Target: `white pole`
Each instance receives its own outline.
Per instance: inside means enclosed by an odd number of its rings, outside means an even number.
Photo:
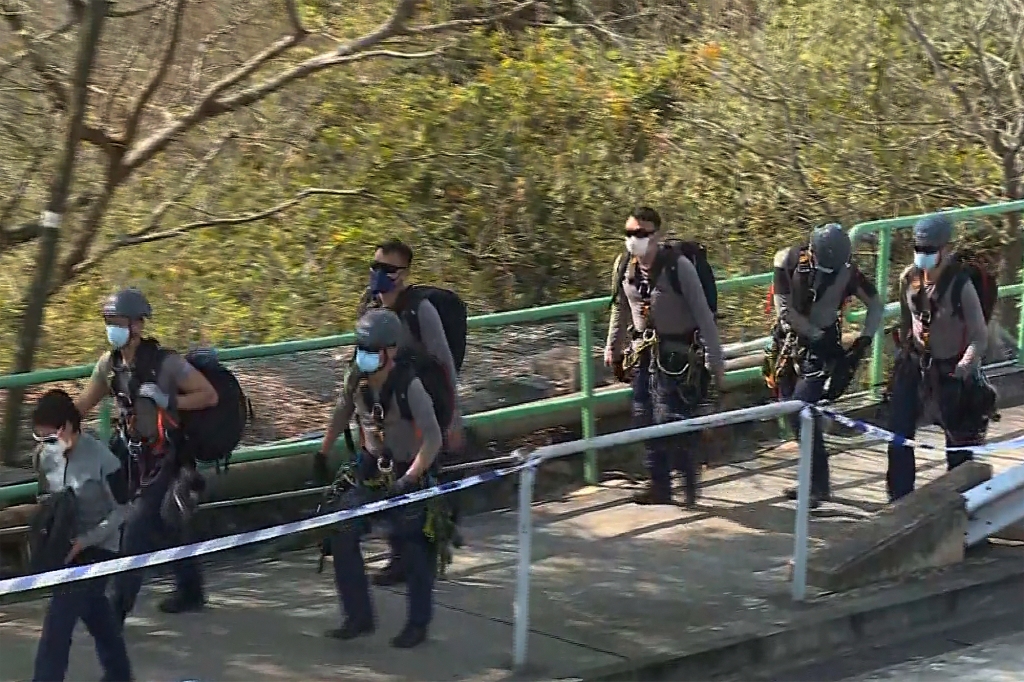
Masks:
[[[814,435],[814,416],[810,407],[804,407],[800,416],[800,442],[798,470],[797,503],[794,536],[795,536],[794,559],[792,582],[792,596],[795,601],[804,601],[806,594],[806,585],[808,544],[809,504]]]
[[[1010,494],[1024,486],[1024,463],[1011,468],[981,484],[963,493],[967,514],[972,514],[982,507],[992,503],[1004,496]]]
[[[518,547],[516,585],[514,611],[513,670],[522,670],[526,664],[529,626],[530,575],[532,559],[532,522],[531,515],[533,490],[537,465],[525,467],[520,473],[518,523]]]

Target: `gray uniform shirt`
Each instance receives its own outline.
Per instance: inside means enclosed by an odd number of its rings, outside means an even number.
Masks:
[[[833,281],[817,295],[809,310],[804,314],[798,311],[792,298],[792,280],[794,272],[799,263],[800,247],[790,247],[777,252],[774,259],[774,277],[773,282],[775,310],[779,320],[796,334],[807,339],[816,340],[824,330],[835,324],[842,312],[843,305],[847,298],[855,296],[865,304],[867,312],[862,332],[863,336],[873,337],[881,325],[884,315],[884,306],[875,286],[854,265],[847,265],[837,272]]]
[[[677,270],[682,295],[676,293],[671,283],[668,268],[663,268],[652,288],[648,316],[643,315],[644,301],[638,286],[631,280],[638,266],[635,261],[628,266],[616,300],[612,308],[606,347],[613,355],[620,356],[630,341],[627,337],[630,320],[635,332],[644,332],[650,323],[660,334],[669,336],[689,334],[698,329],[707,349],[708,362],[713,369],[725,368],[718,330],[694,265],[687,257],[681,256],[678,260]]]
[[[84,547],[96,547],[118,554],[120,547],[120,531],[125,515],[125,505],[117,501],[109,481],[112,476],[120,476],[121,462],[102,442],[83,432],[72,450],[58,457],[37,457],[36,466],[40,481],[41,490],[48,493],[54,493],[67,489],[73,490],[76,496],[76,521],[79,531],[77,539]]]
[[[157,384],[160,389],[169,396],[178,394],[178,386],[194,369],[183,356],[174,352],[168,352],[157,372]],[[112,353],[108,351],[102,354],[94,368],[90,381],[99,383],[109,390],[114,377]]]
[[[403,420],[397,401],[397,396],[393,393],[388,405],[384,405],[383,428],[379,427],[372,415],[372,404],[368,404],[360,387],[363,378],[355,370],[347,377],[334,416],[334,424],[343,427],[355,413],[363,438],[363,445],[369,454],[378,456],[388,451],[396,462],[411,463],[421,448],[434,457],[442,446],[442,433],[434,413],[433,402],[419,379],[415,378],[408,384],[407,395],[412,421]],[[379,392],[370,387],[370,393],[375,403],[379,397]]]
[[[963,286],[961,298],[962,317],[954,313],[952,301],[952,286],[948,287],[933,309],[929,337],[929,341],[932,357],[937,360],[957,360],[962,363],[977,365],[982,362],[988,344],[988,332],[978,294],[972,282],[968,281]],[[901,338],[906,339],[912,335],[919,347],[923,345],[923,325],[912,313],[911,302],[919,292],[919,288],[913,286],[911,274],[914,270],[913,265],[904,271],[900,280],[901,326]],[[934,294],[935,282],[923,284],[929,300]]]

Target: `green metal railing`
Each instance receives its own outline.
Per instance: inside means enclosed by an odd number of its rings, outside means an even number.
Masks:
[[[545,321],[572,316],[577,320],[580,355],[580,393],[573,395],[555,397],[466,416],[465,423],[472,428],[549,413],[561,409],[580,409],[583,438],[595,436],[595,409],[601,405],[621,400],[631,394],[629,386],[595,391],[592,354],[595,316],[607,309],[608,296],[600,297],[533,308],[474,316],[469,319],[469,329],[479,329]],[[349,333],[312,339],[241,347],[218,351],[219,359],[226,361],[257,358],[328,349],[354,344],[354,335]],[[880,233],[876,271],[876,281],[883,300],[888,301],[892,230],[911,226],[923,216],[910,216],[859,224],[850,231],[853,239],[876,232]],[[93,365],[80,365],[11,375],[0,376],[0,389],[25,387],[59,381],[83,379],[91,375]],[[318,442],[307,440],[240,448],[232,457],[232,462],[252,462],[315,452]],[[960,220],[1024,210],[1024,201],[948,211],[953,218]],[[768,285],[772,282],[772,272],[726,279],[717,283],[721,293]],[[879,385],[883,380],[882,332],[872,347],[871,385]],[[0,503],[34,494],[36,484],[32,482],[0,487]],[[762,379],[760,367],[753,367],[727,372],[729,386]],[[596,452],[586,452],[585,475],[588,482],[596,482],[598,478]],[[1021,284],[1000,287],[1000,297],[1019,297],[1024,310],[1024,279]],[[100,430],[105,437],[110,430],[110,405],[106,400],[100,414]],[[1018,356],[1024,365],[1024,313],[1018,331]],[[886,317],[893,317],[899,313],[899,302],[890,302],[886,307]],[[852,310],[847,319],[862,322],[865,312]]]

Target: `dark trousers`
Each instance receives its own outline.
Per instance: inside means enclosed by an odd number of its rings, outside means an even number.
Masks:
[[[904,366],[896,369],[889,399],[889,417],[888,430],[909,439],[915,439],[918,420],[921,414],[920,395],[921,383],[925,376],[921,370]],[[954,397],[960,388],[955,378],[947,376],[937,379],[940,420],[945,436],[946,447],[982,444],[984,440],[987,419],[959,413],[959,401]],[[888,448],[888,467],[886,475],[887,489],[891,502],[910,494],[915,488],[916,466],[913,448],[889,443]],[[968,450],[946,450],[947,470],[973,459],[973,454]],[[966,429],[962,428],[969,421],[977,422]]]
[[[104,672],[103,680],[111,682],[127,682],[132,679],[131,668],[121,627],[105,592],[107,576],[60,585],[55,588],[45,615],[36,655],[33,676],[33,682],[60,682],[64,680],[67,671],[73,632],[80,619],[94,640],[98,658]]]
[[[159,472],[152,481],[142,487],[130,505],[122,532],[121,549],[123,556],[143,554],[183,543],[185,539],[181,532],[167,526],[160,515],[161,503],[175,477],[176,471],[169,470]],[[197,558],[191,557],[171,563],[177,593],[182,599],[202,601],[203,597],[203,579]],[[122,620],[132,611],[144,578],[143,569],[115,574],[111,602]]]
[[[632,427],[636,428],[686,419],[693,411],[685,403],[678,389],[678,379],[652,369],[645,356],[638,365],[632,383]],[[653,490],[660,495],[671,495],[671,469],[683,472],[687,496],[695,496],[698,481],[696,468],[688,447],[693,439],[692,433],[678,436],[648,440],[645,444],[645,461]]]
[[[389,538],[393,544],[394,557],[401,560],[407,586],[408,608],[408,625],[427,628],[432,618],[432,604],[436,559],[435,548],[424,533],[427,510],[426,504],[421,502],[398,507],[375,515],[372,519],[389,524]],[[375,621],[361,546],[361,537],[370,530],[372,521],[366,517],[360,517],[342,523],[330,540],[336,585],[344,618],[362,627]],[[362,452],[356,454],[353,473],[358,484],[344,492],[336,502],[339,508],[354,508],[380,498],[384,494],[376,457]],[[393,476],[401,476],[408,464],[394,461]]]
[[[434,546],[423,533],[426,510],[422,503],[414,503],[382,513],[382,519],[393,524],[388,538],[392,543],[393,560],[400,560],[406,578],[408,605],[407,625],[427,628],[431,620],[436,557]],[[367,530],[368,524],[358,523],[346,523],[330,538],[336,586],[345,618],[361,625],[373,623],[374,615],[361,544],[361,536]]]
[[[811,492],[816,495],[826,497],[830,494],[830,476],[828,456],[824,443],[822,423],[823,417],[815,412],[812,454],[811,477]],[[807,378],[791,374],[779,382],[779,395],[781,400],[797,400],[814,405],[820,400],[824,392],[826,377],[820,375]],[[800,415],[797,413],[787,416],[791,429],[800,437],[801,423]]]

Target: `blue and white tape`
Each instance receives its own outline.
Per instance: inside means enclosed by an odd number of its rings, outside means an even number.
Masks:
[[[536,463],[526,463],[490,470],[477,475],[373,502],[353,509],[343,510],[259,530],[236,534],[154,552],[8,579],[0,580],[0,595],[12,594],[102,576],[164,564],[185,558],[204,555],[327,526],[358,517],[375,513],[475,486],[510,475]]]
[[[919,442],[862,421],[853,419],[833,410],[821,407],[814,407],[819,413],[847,427],[866,435],[873,436],[898,446],[944,452],[948,450],[962,451],[966,450],[978,454],[1020,449],[1024,447],[1024,437],[980,445],[958,446],[949,447],[933,445]]]

